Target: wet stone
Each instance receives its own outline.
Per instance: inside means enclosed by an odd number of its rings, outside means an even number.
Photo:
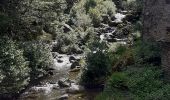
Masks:
[[[59,63],[63,63],[63,60],[58,59],[57,62]]]
[[[73,56],[70,56],[69,61],[71,62],[73,62],[77,59]]]
[[[52,52],[52,54],[53,58],[57,58],[58,54],[57,52]]]
[[[71,68],[72,69],[76,68],[76,66],[80,66],[79,62],[77,61],[76,61],[72,63]]]
[[[70,82],[68,80],[64,79],[60,79],[58,82],[58,84],[61,88],[70,87]]]
[[[65,94],[61,96],[57,99],[60,100],[68,100],[69,96],[68,94]]]
[[[77,85],[73,83],[74,84],[70,85],[72,86],[67,89],[67,93],[71,93],[74,94],[82,92],[85,90],[83,86]]]

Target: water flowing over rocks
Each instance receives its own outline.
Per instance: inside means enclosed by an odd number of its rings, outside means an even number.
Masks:
[[[71,85],[71,84],[68,79],[61,79],[58,81],[58,85],[62,88],[66,87],[70,87]]]
[[[74,94],[79,93],[85,90],[83,86],[78,85],[74,83],[73,84],[72,82],[71,87],[69,87],[66,91],[69,93]]]
[[[118,14],[115,14],[115,18],[117,18],[113,21],[117,23],[122,23],[124,18],[127,16],[125,15],[120,13],[116,13]]]
[[[37,85],[34,86],[25,91],[21,96],[20,100],[68,100],[70,96],[77,95],[77,94],[87,92],[83,86],[79,85],[78,81],[77,80],[81,75],[80,71],[82,66],[79,63],[81,59],[84,59],[84,53],[82,49],[77,49],[79,50],[71,53],[65,53],[59,50],[61,49],[59,43],[61,41],[54,40],[51,45],[52,49],[52,54],[54,62],[54,66],[50,69],[50,73],[48,73],[52,76],[47,77]],[[121,35],[118,28],[117,27],[118,24],[122,24],[123,23],[126,16],[127,12],[120,12],[122,13],[117,13],[111,18],[108,16],[103,16],[105,20],[108,23],[101,23],[100,27],[95,28],[94,30],[96,34],[100,39],[100,42],[106,41],[109,46],[110,44],[110,49],[114,52],[116,48],[121,45],[127,45],[128,41],[129,41],[128,36],[129,35]],[[72,27],[71,27],[67,24],[63,24],[65,31],[73,31]],[[76,74],[79,73],[77,76],[73,75],[74,79],[70,79],[70,73]],[[52,3],[48,2],[42,2],[43,4],[48,5],[52,5]],[[54,25],[55,28],[55,22],[54,22],[50,25]],[[80,46],[83,46],[83,43],[80,43]],[[80,48],[79,46],[75,49]],[[57,28],[56,31],[57,33]]]
[[[70,70],[71,72],[71,66],[75,66],[74,68],[72,68],[73,69],[76,68],[77,64],[76,66],[75,64],[76,61],[78,65],[78,61],[84,56],[80,55],[72,55],[60,54],[56,52],[53,52],[54,61],[53,74],[55,74],[46,78],[42,81],[41,81],[39,85],[35,86],[32,87],[22,94],[20,100],[34,100],[36,97],[36,99],[41,100],[54,100],[51,98],[55,97],[55,100],[67,100],[69,96],[69,94],[64,94],[67,93],[78,93],[83,92],[82,86],[76,85],[77,83],[77,81],[73,80],[71,80],[67,77],[69,77],[69,72]],[[30,99],[33,98],[35,98],[34,99]]]

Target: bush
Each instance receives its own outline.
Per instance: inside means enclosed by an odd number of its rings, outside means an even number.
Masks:
[[[140,40],[138,40],[135,45],[134,48],[134,58],[136,62],[137,63],[141,63],[139,64],[146,63],[157,65],[160,65],[161,63],[161,53],[160,55],[161,48],[159,44],[153,42],[147,43],[145,43]]]
[[[56,51],[60,53],[68,53],[66,54],[80,53],[81,51],[80,47],[79,46],[80,42],[79,44],[79,40],[78,36],[79,36],[78,32],[71,32],[67,33],[62,33],[58,34],[57,39],[56,37],[57,43],[58,44],[54,46],[56,47],[55,50]]]
[[[112,1],[106,0],[107,1],[103,1],[102,6],[104,7],[99,7],[100,11],[104,14],[109,14],[107,15],[113,16],[116,12],[116,6],[115,5]]]
[[[124,89],[127,88],[127,77],[125,73],[118,72],[114,72],[116,73],[113,73],[111,77],[110,77],[108,81],[108,85],[112,87],[110,88],[117,88],[122,89],[120,88]]]
[[[91,26],[91,19],[89,15],[82,13],[77,13],[76,15],[76,19],[75,17],[74,22],[75,26],[79,27],[84,29],[84,30]]]
[[[116,100],[128,100],[126,99],[135,100],[168,100],[170,97],[169,92],[170,92],[169,88],[166,87],[170,85],[168,84],[164,84],[161,78],[161,73],[162,71],[150,65],[149,65],[142,68],[138,68],[132,67],[128,69],[128,70],[124,72],[114,73],[113,74],[109,79],[105,88],[104,92],[97,96],[97,100],[105,100],[103,99],[99,99],[99,97],[101,98],[105,97],[107,98],[112,97],[112,99],[108,99],[108,100],[112,100],[113,98]],[[103,95],[104,94],[106,95]]]
[[[109,74],[110,76],[111,70],[111,66],[112,68],[111,64],[112,64],[111,62],[110,53],[106,51],[102,51],[104,50],[99,47],[104,47],[100,45],[102,44],[97,44],[99,45],[93,45],[98,47],[98,49],[96,51],[97,52],[92,52],[95,51],[95,47],[94,47],[90,49],[94,51],[88,53],[86,59],[86,64],[87,64],[85,69],[82,75],[82,84],[88,87],[92,87],[92,89],[95,85],[96,87],[102,85],[106,79]]]
[[[31,80],[33,80],[43,76],[43,75],[47,74],[47,70],[51,67],[52,67],[53,62],[52,57],[50,50],[50,48],[48,44],[40,41],[38,42],[27,42],[21,43],[21,46],[24,50],[24,55],[30,63],[29,62],[29,66],[31,70],[30,74]]]
[[[161,89],[163,85],[163,82],[160,77],[161,77],[161,71],[159,69],[155,69],[154,67],[150,65],[148,67],[147,64],[144,68],[133,70],[136,68],[132,68],[134,69],[129,71],[128,87],[131,93],[132,92],[134,96],[134,98],[138,98],[140,100],[148,100],[147,95],[150,95],[151,96],[153,92]],[[151,100],[153,100],[152,98]]]
[[[109,92],[104,92],[100,93],[97,97],[96,96],[94,100],[117,100],[113,98],[116,96],[112,95],[112,91],[107,91]]]
[[[8,29],[12,20],[7,14],[3,13],[0,12],[0,29],[1,33],[5,32],[3,33],[7,32]],[[6,34],[1,34],[4,35]]]
[[[90,7],[89,8],[88,12],[90,16],[92,19],[93,24],[94,26],[98,26],[103,19],[102,20],[102,15],[107,15],[105,14],[112,16],[116,13],[116,9],[115,4],[111,1],[108,0],[104,1],[100,0],[98,1],[96,0],[95,2],[96,4],[94,6]]]
[[[106,100],[100,98],[108,98],[108,100],[112,100],[113,98],[116,100],[169,100],[170,96],[169,91],[170,93],[170,88],[166,88],[170,85],[168,83],[166,84],[163,82],[162,71],[159,65],[160,65],[160,49],[159,45],[156,44],[151,42],[149,43],[142,43],[140,40],[131,48],[130,52],[132,50],[135,62],[133,65],[126,66],[127,68],[123,70],[120,71],[122,72],[114,72],[107,82],[106,86],[103,92],[98,96],[97,96],[96,100]],[[118,53],[114,53],[120,55],[128,53],[129,49],[124,49],[122,47],[117,49]],[[117,57],[116,61],[120,61],[122,57]]]
[[[94,26],[98,26],[101,22],[101,18],[102,20],[101,15],[101,14],[99,10],[96,8],[91,8],[89,11],[89,15],[90,15],[92,19],[92,24],[93,22]]]
[[[94,8],[97,4],[96,0],[87,0],[87,3],[86,1],[85,6],[86,12],[89,12],[90,8]]]
[[[15,42],[11,41],[13,40],[3,39],[1,37],[0,42],[0,94],[7,94],[11,95],[15,94],[19,92],[28,84],[29,78],[29,74],[30,70],[28,66],[28,63],[23,56],[23,50],[19,49]]]
[[[115,6],[119,9],[123,9],[123,5],[122,5],[125,0],[111,0],[117,5]]]

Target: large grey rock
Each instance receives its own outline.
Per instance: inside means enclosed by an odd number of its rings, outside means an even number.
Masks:
[[[69,96],[68,94],[65,94],[61,96],[57,99],[60,100],[68,100]]]
[[[72,63],[71,68],[72,69],[76,68],[77,66],[81,66],[80,65],[78,61],[76,61]]]
[[[77,59],[73,56],[71,56],[70,55],[69,60],[71,63],[75,61]]]
[[[56,57],[60,54],[56,52],[52,52],[53,59],[54,58],[58,58]]]
[[[58,84],[61,88],[70,87],[71,83],[70,84],[69,80],[65,79],[60,79],[58,82]]]
[[[63,63],[63,60],[59,59],[56,61],[59,63]]]
[[[76,94],[77,93],[83,92],[85,90],[83,86],[79,85],[76,85],[74,82],[71,86],[71,88],[70,86],[67,90],[68,93]]]
[[[70,72],[77,72],[81,70],[81,67],[80,66],[76,66],[76,68],[70,70]]]

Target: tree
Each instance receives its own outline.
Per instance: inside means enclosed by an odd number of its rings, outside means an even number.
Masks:
[[[29,74],[30,70],[28,66],[28,63],[23,56],[23,50],[19,49],[15,42],[11,41],[13,40],[2,39],[1,37],[0,42],[0,75],[0,94],[8,94],[12,95],[19,92],[20,91],[28,84],[29,78]]]

